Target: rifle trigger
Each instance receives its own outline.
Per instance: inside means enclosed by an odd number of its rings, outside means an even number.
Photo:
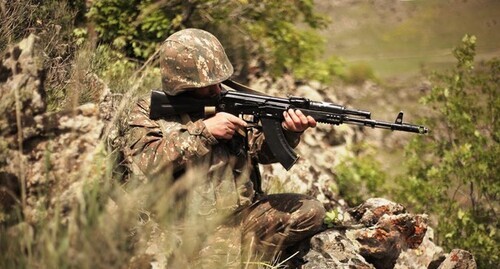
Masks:
[[[396,124],[402,124],[403,122],[403,111],[400,111],[398,114],[398,115],[395,121]]]

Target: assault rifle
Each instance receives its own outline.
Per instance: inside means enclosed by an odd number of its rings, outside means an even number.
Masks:
[[[219,112],[226,112],[240,117],[248,123],[260,128],[258,124],[259,122],[272,152],[276,158],[288,171],[299,158],[287,142],[282,129],[283,112],[291,108],[300,110],[306,115],[312,116],[317,122],[336,125],[345,124],[352,124],[392,130],[424,134],[429,131],[426,127],[403,122],[403,112],[399,112],[394,123],[371,119],[371,112],[367,111],[347,108],[333,103],[314,101],[301,97],[289,97],[285,98],[269,96],[232,81],[228,80],[222,83],[236,90],[236,91],[223,90],[219,97],[208,99],[197,99],[186,93],[174,96],[170,96],[161,91],[152,91],[151,98],[150,118],[154,120],[170,116],[184,114],[210,115]]]

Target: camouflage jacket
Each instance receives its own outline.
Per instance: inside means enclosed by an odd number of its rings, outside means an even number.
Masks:
[[[246,137],[236,133],[231,140],[217,140],[207,129],[202,118],[195,115],[181,118],[180,116],[158,120],[149,120],[149,97],[139,100],[129,114],[124,155],[129,170],[135,175],[141,174],[147,178],[155,178],[168,171],[177,176],[192,167],[201,168],[204,175],[194,188],[197,193],[204,212],[213,212],[218,209],[234,209],[251,204],[254,200],[255,190],[259,190],[261,186],[254,186],[252,158],[259,163],[266,164],[276,161],[266,143],[262,132],[254,128],[250,129]],[[285,131],[285,135],[290,145],[294,147],[300,142],[300,134]]]

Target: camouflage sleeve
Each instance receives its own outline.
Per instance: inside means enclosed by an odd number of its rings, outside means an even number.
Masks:
[[[262,131],[257,129],[254,129],[251,134],[249,139],[250,155],[257,158],[258,162],[262,164],[268,164],[277,162],[277,160],[274,156],[266,141],[265,137]],[[289,145],[294,148],[299,144],[302,133],[291,132],[287,130],[283,130],[286,139]]]
[[[174,171],[178,171],[189,161],[205,155],[210,151],[212,145],[218,143],[214,136],[209,133],[203,121],[199,120],[185,124],[181,124],[179,119],[175,118],[168,120],[153,120],[149,119],[149,103],[144,100],[140,100],[130,115],[128,124],[130,129],[127,139],[127,151],[125,154],[129,157],[131,162],[146,175],[153,175],[171,165]]]

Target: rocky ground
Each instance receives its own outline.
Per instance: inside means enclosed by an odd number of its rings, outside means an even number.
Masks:
[[[50,113],[46,111],[45,94],[43,83],[43,68],[39,66],[34,48],[35,37],[31,36],[20,44],[12,47],[2,57],[0,68],[0,124],[2,138],[0,144],[0,195],[2,223],[8,226],[8,235],[13,241],[17,232],[32,232],[37,222],[56,212],[62,212],[63,216],[74,209],[73,205],[78,204],[84,185],[97,177],[88,171],[105,171],[106,162],[96,157],[105,154],[101,141],[109,123],[110,113],[109,95],[106,95],[106,87],[102,84],[103,96],[100,104],[86,104],[69,111]],[[335,183],[333,164],[339,160],[339,156],[351,154],[346,149],[348,145],[363,138],[364,133],[355,128],[343,126],[333,128],[329,126],[319,126],[316,130],[306,133],[301,144],[297,149],[302,159],[289,172],[285,171],[279,164],[261,167],[267,180],[279,180],[290,189],[315,196],[329,209],[337,209],[340,215],[330,229],[313,237],[309,242],[297,247],[299,255],[304,263],[303,268],[475,268],[474,258],[467,251],[457,250],[447,253],[433,243],[432,229],[428,227],[426,215],[406,212],[404,206],[381,198],[373,198],[354,208],[346,208],[341,199],[333,194],[328,186]],[[251,88],[281,96],[289,94],[300,95],[316,100],[337,101],[328,89],[317,83],[298,84],[289,76],[276,81],[262,77],[252,79]],[[9,208],[22,202],[23,229],[16,219],[9,219]],[[40,215],[39,207],[50,209]]]

